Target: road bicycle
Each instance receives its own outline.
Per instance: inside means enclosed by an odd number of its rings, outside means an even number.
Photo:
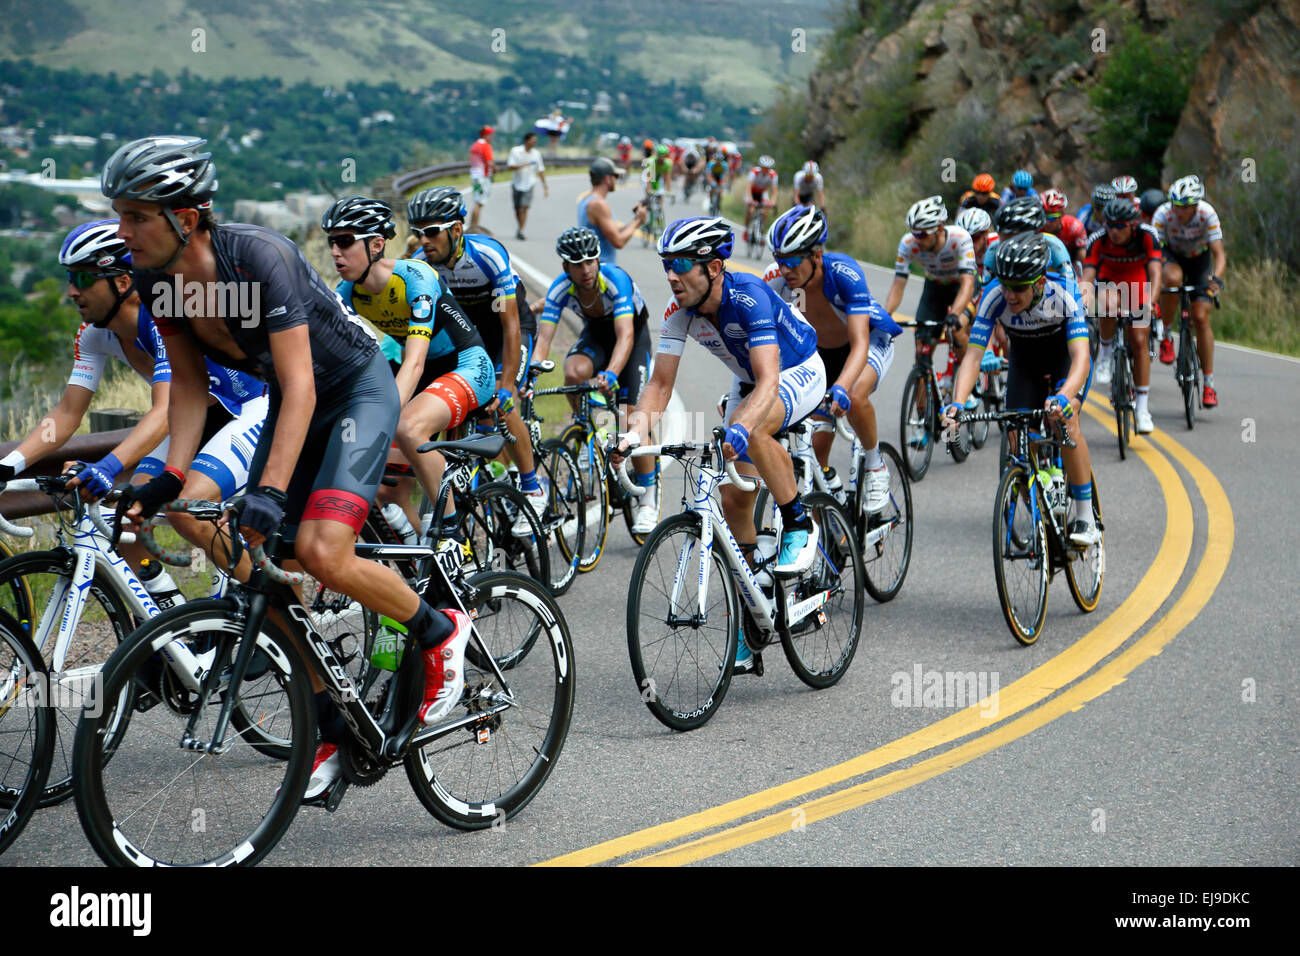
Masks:
[[[944,319],[899,323],[917,328],[916,359],[905,383],[900,414],[900,427],[904,462],[908,475],[913,482],[920,482],[927,473],[935,446],[941,439],[943,430],[940,423],[943,408],[951,399],[952,380],[957,367],[954,350],[949,339],[948,363],[945,375],[946,385],[941,388],[933,366],[933,353],[945,324]],[[949,443],[949,450],[954,460],[960,463],[968,457],[972,442],[970,424],[959,426],[956,440]],[[948,325],[955,329],[958,324],[949,320]]]
[[[747,253],[750,258],[762,259],[766,251],[766,224],[765,220],[767,205],[764,201],[756,204],[749,215],[746,226],[747,246]]]
[[[1203,408],[1203,375],[1196,344],[1194,324],[1191,318],[1191,296],[1200,292],[1205,292],[1205,288],[1192,285],[1164,287],[1163,293],[1176,293],[1179,297],[1180,326],[1175,367],[1175,376],[1181,391],[1188,430],[1194,429],[1197,408]],[[1220,305],[1217,295],[1211,298],[1216,308]]]
[[[423,806],[441,822],[461,830],[483,829],[512,817],[532,800],[553,770],[567,734],[574,698],[574,659],[568,624],[544,586],[526,576],[494,570],[466,576],[464,567],[423,546],[357,546],[364,557],[417,559],[428,572],[422,596],[434,606],[459,607],[474,620],[466,653],[464,693],[451,715],[429,728],[417,720],[424,684],[423,654],[395,634],[396,671],[387,670],[368,659],[358,675],[349,674],[292,590],[303,576],[282,571],[273,563],[288,547],[267,554],[252,548],[254,570],[247,584],[234,585],[224,598],[194,601],[166,612],[131,633],[105,665],[101,690],[77,727],[73,778],[79,819],[96,853],[109,865],[250,865],[262,860],[284,834],[302,802],[318,740],[308,673],[315,673],[344,717],[346,729],[339,751],[343,776],[311,803],[335,811],[349,786],[371,786],[400,763]],[[151,700],[140,688],[154,650],[163,649],[168,669],[177,669],[167,651],[188,644],[211,646],[214,660],[185,702]],[[235,697],[228,692],[255,669],[271,675],[284,692],[259,719],[287,741],[287,753],[272,756],[253,746],[233,721]],[[178,501],[169,507],[215,523],[230,504]],[[523,640],[539,647],[506,667],[498,663],[498,648],[519,645]],[[454,441],[438,447],[456,451]]]
[[[893,599],[899,592],[910,565],[913,519],[910,483],[898,452],[885,441],[877,446],[890,476],[890,487],[885,507],[877,512],[867,511],[865,449],[844,418],[835,419],[811,417],[777,433],[776,437],[785,444],[792,458],[799,494],[803,497],[815,492],[833,495],[851,517],[863,561],[865,590],[877,601],[883,603]],[[851,443],[849,484],[833,488],[817,461],[812,444],[812,434],[832,430]],[[754,517],[756,529],[773,531],[777,526],[779,512],[767,488],[763,486],[756,497]]]
[[[1128,343],[1128,331],[1136,317],[1128,311],[1121,310],[1116,312],[1110,388],[1110,399],[1116,418],[1116,433],[1121,461],[1125,459],[1132,434],[1136,432],[1136,395],[1131,355]]]
[[[644,201],[647,211],[647,218],[643,227],[643,248],[656,243],[666,224],[663,203],[663,192],[651,191],[646,196]]]
[[[1035,643],[1042,632],[1046,614],[1049,579],[1064,570],[1072,598],[1082,612],[1094,611],[1099,601],[1105,566],[1103,538],[1084,550],[1069,543],[1064,526],[1069,507],[1064,477],[1050,477],[1060,471],[1060,448],[1075,446],[1060,423],[1051,423],[1050,434],[1041,434],[1045,413],[1041,408],[990,413],[964,413],[958,421],[987,416],[1012,433],[1012,448],[998,484],[993,525],[993,562],[1001,610],[1013,635],[1023,646]],[[1104,531],[1098,486],[1094,475],[1092,479],[1092,510],[1098,531]]]
[[[47,782],[40,799],[41,808],[56,804],[71,796],[71,750],[76,724],[94,692],[103,664],[129,632],[160,613],[159,605],[118,550],[97,505],[84,503],[76,491],[65,488],[69,475],[16,480],[7,485],[12,491],[38,491],[51,495],[59,521],[55,548],[21,554],[0,563],[0,593],[11,594],[10,585],[21,580],[28,597],[23,603],[0,605],[0,623],[30,639],[45,664],[49,702],[54,719],[55,743]],[[149,692],[171,700],[181,701],[198,687],[194,674],[207,668],[207,659],[189,647],[175,651],[183,664],[174,675],[157,667]],[[259,745],[274,749],[282,742],[261,734],[250,711],[241,701],[232,718]],[[163,550],[146,531],[138,540],[159,560],[174,566],[190,566],[191,554]],[[239,691],[252,699],[264,697],[271,689],[256,675]],[[126,534],[122,540],[129,542],[137,536]]]
[[[722,184],[711,180],[708,185],[707,204],[705,211],[707,216],[714,217],[720,216],[720,211],[723,188]]]
[[[817,492],[804,497],[804,506],[820,528],[820,541],[814,565],[804,574],[788,579],[772,574],[777,552],[751,569],[727,526],[714,492],[726,481],[745,491],[753,491],[759,482],[740,476],[722,456],[723,428],[716,427],[711,442],[646,446],[630,455],[670,455],[682,465],[684,478],[683,511],[660,521],[641,548],[629,586],[626,623],[631,666],[639,694],[657,720],[678,732],[699,728],[713,716],[729,688],[739,640],[745,639],[754,656],[754,673],[763,674],[762,650],[779,640],[794,673],[814,689],[832,686],[846,674],[860,640],[863,610],[863,565],[850,518],[832,495]],[[639,494],[623,469],[616,471],[629,495]]]
[[[40,652],[25,635],[16,632],[0,620],[0,855],[18,838],[36,810],[45,788],[52,761],[56,734],[53,712],[45,691],[49,686],[49,676]]]

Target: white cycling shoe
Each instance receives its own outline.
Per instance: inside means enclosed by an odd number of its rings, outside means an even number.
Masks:
[[[1136,432],[1139,434],[1148,434],[1154,431],[1154,423],[1149,411],[1136,412]]]
[[[890,484],[890,477],[887,465],[883,465],[878,469],[867,471],[867,482],[865,507],[868,513],[877,513],[885,509],[889,502]]]
[[[636,505],[631,532],[638,535],[649,534],[657,525],[659,518],[659,510],[658,505],[652,502]]]
[[[525,496],[540,522],[544,515],[548,502],[548,497],[545,491],[540,489],[535,492],[526,492]],[[521,512],[516,518],[512,526],[512,534],[516,537],[527,537],[532,534],[532,527],[526,514]]]

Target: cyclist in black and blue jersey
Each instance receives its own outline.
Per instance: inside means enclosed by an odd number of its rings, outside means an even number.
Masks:
[[[394,376],[402,409],[395,442],[405,460],[410,463],[431,501],[436,500],[446,462],[440,452],[418,453],[418,447],[436,433],[461,425],[473,410],[492,401],[496,373],[480,336],[440,277],[425,262],[384,257],[385,241],[395,235],[391,206],[376,199],[354,196],[337,200],[322,216],[322,226],[329,238],[331,254],[341,280],[335,290],[344,301],[402,349]],[[410,506],[409,490],[400,504]],[[449,512],[454,508],[450,496],[446,502]]]
[[[618,406],[619,424],[625,429],[630,408],[636,404],[651,363],[648,307],[637,284],[620,266],[600,262],[600,238],[591,230],[574,226],[561,233],[555,246],[565,271],[550,284],[541,318],[534,362],[546,359],[561,315],[568,308],[582,319],[582,332],[564,360],[565,384],[590,383]],[[658,506],[652,501],[638,505],[631,530],[635,534],[648,534],[658,521]],[[648,488],[654,485],[654,463],[646,458],[634,459],[635,483]],[[577,396],[570,396],[571,405],[577,408]]]
[[[737,470],[762,476],[782,514],[783,528],[775,574],[798,575],[809,569],[816,555],[819,535],[798,494],[791,456],[773,434],[812,413],[826,394],[826,377],[814,330],[800,312],[777,296],[758,276],[726,271],[725,262],[732,252],[735,234],[722,218],[688,218],[672,222],[658,240],[658,249],[674,299],[665,312],[654,369],[611,459],[616,466],[665,410],[674,385],[687,336],[695,339],[732,371],[732,387],[724,410],[728,424],[723,451],[729,461],[744,462]],[[743,550],[751,554],[756,541],[752,495],[727,484],[721,488],[721,503],[731,531]],[[744,673],[752,659],[743,641],[737,655],[737,667]]]
[[[446,282],[460,306],[478,331],[496,368],[496,399],[485,410],[499,408],[515,441],[508,449],[519,471],[520,486],[539,519],[549,501],[537,478],[530,436],[514,401],[530,360],[537,325],[520,281],[511,268],[509,254],[499,240],[479,234],[467,234],[464,229],[465,206],[459,191],[452,187],[436,187],[418,192],[408,203],[408,221],[422,244],[414,259],[427,261]],[[517,537],[532,534],[527,515],[520,514],[511,530]]]
[[[832,395],[830,413],[836,417],[847,415],[864,448],[867,473],[857,478],[866,482],[866,507],[869,512],[879,512],[887,506],[890,480],[886,465],[879,451],[875,410],[870,398],[891,366],[894,356],[894,340],[903,330],[871,295],[862,266],[850,256],[823,251],[829,228],[824,213],[816,207],[797,205],[778,218],[769,229],[767,239],[775,258],[762,277],[783,300],[797,302],[803,315],[816,331],[818,347]],[[818,432],[813,438],[814,451],[823,470],[827,470],[834,433]]]
[[[158,135],[127,143],[111,156],[102,173],[102,190],[120,216],[119,233],[132,253],[136,282],[168,343],[173,375],[169,418],[171,445],[166,469],[118,506],[137,522],[181,494],[184,472],[196,450],[206,409],[204,355],[256,375],[270,385],[270,410],[249,469],[251,490],[243,497],[237,521],[249,545],[258,545],[280,528],[295,529],[295,557],[319,582],[402,624],[423,648],[426,696],[418,717],[427,724],[444,718],[458,702],[464,687],[464,651],[471,623],[461,611],[431,609],[390,567],[358,557],[353,546],[379,482],[400,411],[395,383],[371,331],[322,280],[291,240],[265,227],[216,223],[209,209],[218,184],[210,154],[200,151],[205,140]],[[305,797],[320,797],[339,777],[341,770],[337,749],[344,730],[342,718],[315,672],[311,674],[322,738]],[[206,291],[206,295],[186,295],[183,308],[165,292],[172,286]]]
[[[1011,410],[1043,406],[1053,420],[1064,420],[1066,431],[1077,446],[1062,450],[1072,512],[1067,521],[1067,535],[1074,546],[1087,548],[1101,539],[1092,511],[1092,473],[1088,448],[1077,416],[1087,395],[1091,377],[1090,350],[1083,306],[1058,275],[1047,273],[1051,254],[1045,237],[1035,232],[1025,232],[999,242],[992,269],[997,280],[985,289],[972,330],[967,353],[955,377],[953,400],[943,411],[945,429],[953,428],[966,400],[971,394],[979,375],[981,359],[995,324],[1003,326],[1011,342],[1005,405]]]

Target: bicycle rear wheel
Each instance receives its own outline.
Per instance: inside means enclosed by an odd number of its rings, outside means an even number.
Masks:
[[[1128,362],[1117,346],[1113,354],[1112,388],[1111,399],[1116,418],[1117,426],[1116,434],[1121,461],[1126,458],[1127,448],[1130,443],[1130,414],[1131,391],[1128,380]]]
[[[1016,639],[1023,645],[1033,644],[1041,634],[1046,613],[1049,572],[1046,527],[1043,520],[1034,516],[1030,496],[1036,496],[1040,514],[1046,505],[1023,465],[1015,464],[1001,476],[996,499],[993,526],[993,558],[1000,605],[1007,623]]]
[[[906,381],[900,415],[901,422],[900,427],[904,465],[911,480],[917,482],[923,479],[928,469],[933,452],[931,424],[936,412],[932,407],[927,372],[921,365],[913,366]]]
[[[1197,397],[1197,376],[1194,339],[1190,331],[1190,317],[1182,317],[1180,324],[1180,337],[1177,361],[1178,377],[1183,399],[1186,423],[1189,430],[1194,428]]]
[[[971,446],[977,450],[982,448],[986,443],[990,430],[990,423],[986,421],[969,423],[965,426],[969,431]],[[983,409],[988,410],[988,400],[985,395],[992,386],[992,376],[988,373],[980,372],[978,379],[978,393]]]
[[[571,638],[563,613],[543,586],[519,574],[492,571],[469,578],[477,596],[465,606],[488,653],[496,658],[503,647],[515,647],[526,633],[546,638],[505,673],[507,687],[494,675],[474,637],[467,650],[464,694],[448,720],[477,714],[477,721],[433,740],[407,754],[403,763],[414,792],[428,811],[443,823],[463,831],[499,826],[522,810],[538,793],[557,762],[569,729],[574,699],[575,668]]]
[[[910,483],[898,452],[886,442],[880,442],[879,451],[888,469],[890,480],[889,498],[884,509],[875,513],[866,512],[865,493],[861,478],[855,498],[855,530],[863,556],[864,588],[877,601],[883,603],[893,599],[899,593],[909,567],[913,532],[913,513]]]
[[[195,737],[210,742],[224,695],[220,680],[204,698],[161,701],[146,692],[153,655],[178,639],[192,646],[230,646],[213,666],[224,670],[234,659],[243,625],[236,603],[230,599],[204,599],[176,608],[148,621],[127,638],[104,668],[102,689],[78,725],[73,757],[74,792],[81,824],[96,853],[110,866],[255,864],[272,849],[290,825],[306,787],[315,750],[315,723],[307,666],[288,637],[268,617],[257,638],[258,650],[284,690],[281,713],[275,715],[291,745],[287,761],[263,754],[244,735],[228,730],[225,753],[183,749],[179,745],[191,712],[200,710]],[[104,758],[103,738],[113,726],[118,739],[110,760]]]
[[[675,731],[695,730],[709,720],[725,697],[731,679],[741,622],[738,596],[730,572],[717,547],[699,540],[700,520],[696,514],[682,513],[661,521],[642,546],[629,583],[626,624],[631,667],[639,695],[656,719]],[[701,616],[699,605],[699,564],[702,546],[710,556],[708,601]]]
[[[550,582],[549,558],[541,523],[523,493],[502,481],[488,483],[473,491],[469,498],[472,504],[464,519],[471,561],[476,571],[491,570],[509,570],[525,574],[546,585]],[[514,521],[521,514],[525,514],[530,530],[526,536],[516,536],[513,532]]]
[[[578,564],[579,572],[586,573],[594,569],[601,559],[608,532],[609,504],[605,456],[597,441],[576,423],[562,434],[561,440],[569,449],[577,465],[585,501],[585,528],[582,554]]]
[[[49,679],[40,653],[24,634],[0,622],[0,854],[17,839],[38,807],[50,770],[56,737],[55,720],[48,698]]]
[[[860,639],[864,604],[863,587],[864,573],[861,553],[850,519],[838,502],[829,494],[814,492],[804,497],[804,505],[818,526],[820,537],[817,556],[811,569],[794,584],[796,602],[821,597],[825,603],[781,635],[781,643],[793,671],[806,684],[819,690],[831,686],[842,678],[851,663]]]
[[[1105,566],[1104,541],[1100,539],[1096,544],[1082,550],[1070,546],[1067,550],[1066,576],[1072,598],[1082,612],[1089,613],[1097,607],[1102,587]],[[1098,528],[1103,530],[1101,505],[1095,475],[1092,475],[1092,505],[1094,520]]]

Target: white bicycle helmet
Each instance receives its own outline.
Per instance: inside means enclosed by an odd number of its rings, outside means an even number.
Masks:
[[[992,226],[992,220],[985,210],[975,207],[971,207],[962,210],[958,215],[955,221],[956,226],[963,229],[972,235],[989,230]]]
[[[907,224],[909,229],[914,231],[929,230],[945,224],[948,217],[947,211],[942,196],[936,195],[916,202],[909,210],[907,216]]]
[[[691,218],[676,220],[664,230],[656,244],[659,257],[668,258],[681,256],[699,259],[730,258],[734,237],[732,229],[722,217],[710,218]]]
[[[1188,175],[1175,181],[1170,188],[1168,195],[1169,201],[1176,205],[1188,205],[1197,203],[1204,198],[1204,186],[1197,175]]]
[[[1124,195],[1135,194],[1139,188],[1136,179],[1129,175],[1122,175],[1114,178],[1111,184],[1117,194]]]

